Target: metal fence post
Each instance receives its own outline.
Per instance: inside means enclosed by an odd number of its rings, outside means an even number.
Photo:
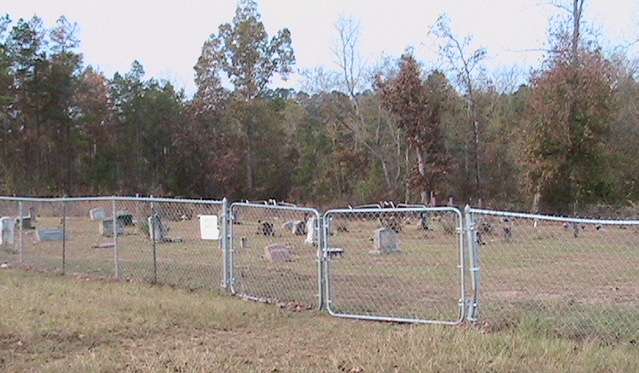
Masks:
[[[151,200],[151,218],[148,222],[152,245],[153,267],[153,284],[157,283],[157,258],[156,252],[155,229],[155,222],[156,220],[154,206],[154,204]],[[154,196],[149,196],[152,198]]]
[[[64,275],[66,271],[65,272],[66,262],[66,197],[63,197],[62,202],[62,231],[63,229],[62,236],[62,274]]]
[[[475,323],[478,319],[479,315],[479,310],[480,278],[479,253],[475,231],[476,227],[473,218],[470,206],[466,204],[464,212],[467,240],[467,247],[472,291],[473,293],[468,306],[467,318],[471,323]]]
[[[228,225],[229,223],[229,219],[228,202],[227,198],[223,198],[222,205],[221,230],[221,238],[220,243],[222,251],[223,258],[222,281],[222,289],[228,290],[230,282],[229,276],[230,260],[229,249],[230,251],[230,233]]]
[[[319,310],[325,309],[326,299],[326,283],[324,279],[325,269],[325,264],[326,260],[324,247],[325,237],[325,231],[326,227],[323,215],[320,214],[317,220],[315,227],[317,234],[317,248],[318,272],[319,306]]]
[[[118,238],[117,240],[118,232],[118,223],[115,197],[113,197],[112,202],[112,210],[113,232],[113,244],[114,266],[114,271],[115,277],[118,281],[120,277],[119,274],[119,269],[118,246]]]
[[[22,264],[23,262],[23,206],[22,201],[19,201],[18,204],[18,243],[19,263]]]

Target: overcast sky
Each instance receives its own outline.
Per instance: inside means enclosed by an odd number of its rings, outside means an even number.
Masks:
[[[488,49],[487,67],[491,70],[517,65],[525,67],[537,64],[540,59],[540,52],[523,51],[543,47],[547,38],[548,20],[558,10],[548,5],[546,0],[360,0],[261,0],[260,8],[266,28],[272,34],[278,29],[287,27],[291,30],[298,69],[320,66],[334,68],[334,57],[331,50],[335,40],[334,24],[340,16],[351,16],[360,21],[362,55],[370,62],[375,62],[382,54],[393,57],[399,56],[406,47],[412,46],[419,58],[434,65],[437,51],[432,37],[428,37],[428,29],[440,14],[445,13],[450,17],[454,31],[458,34],[472,34],[477,45]],[[7,12],[14,19],[39,14],[49,26],[62,14],[79,24],[82,53],[86,63],[96,66],[109,76],[118,71],[128,71],[132,61],[138,59],[144,66],[148,76],[167,79],[190,94],[194,91],[192,68],[199,56],[202,43],[222,23],[229,22],[233,16],[236,4],[235,0],[184,0],[180,1],[124,0],[95,1],[91,0],[4,0],[0,12]],[[608,46],[626,43],[639,37],[639,0],[589,0],[585,17],[604,35]],[[297,88],[300,78],[293,77],[287,85]],[[635,45],[631,51],[635,56],[639,48]]]

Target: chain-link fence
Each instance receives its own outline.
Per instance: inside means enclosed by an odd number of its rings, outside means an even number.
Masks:
[[[327,297],[329,311],[336,316],[381,320],[438,323],[460,323],[463,319],[464,289],[463,249],[462,240],[463,236],[461,215],[458,209],[416,207],[412,208],[377,208],[332,210],[325,213],[325,242]]]
[[[299,309],[325,308],[332,316],[406,322],[458,324],[466,319],[490,330],[521,328],[578,339],[596,338],[609,342],[639,340],[639,220],[588,220],[466,208],[464,219],[457,209],[414,206],[383,208],[379,206],[331,210],[321,216],[317,210],[280,204],[234,203],[230,209],[225,201],[119,197],[65,198],[26,198],[0,197],[0,265],[22,267],[41,271],[156,283],[192,289],[226,289],[237,295],[259,301],[279,303]]]
[[[185,200],[149,198],[103,197],[83,198],[56,198],[48,199],[3,197],[0,201],[0,215],[2,219],[2,244],[0,248],[0,261],[6,265],[22,266],[38,270],[126,280],[137,280],[183,287],[191,289],[201,288],[218,289],[223,280],[223,254],[218,237],[204,237],[206,229],[219,230],[218,216],[220,218],[224,201]],[[214,224],[207,228],[207,224],[212,216]]]
[[[527,328],[544,333],[578,339],[597,338],[607,341],[637,341],[639,337],[639,221],[588,220],[472,209],[468,209],[468,219],[473,232],[469,236],[469,245],[474,256],[474,265],[482,276],[475,276],[476,299],[479,303],[479,313],[474,315],[482,325],[494,330],[509,328]]]
[[[0,217],[2,229],[0,236],[0,261],[5,265],[19,265],[42,271],[62,273],[65,271],[65,259],[66,243],[69,237],[65,235],[65,206],[59,199],[3,198],[0,202]]]
[[[320,277],[318,248],[319,240],[319,213],[314,209],[284,206],[243,203],[236,203],[231,206],[232,264],[231,285],[234,293],[247,298],[267,302],[291,304],[298,308],[307,309],[320,307]]]

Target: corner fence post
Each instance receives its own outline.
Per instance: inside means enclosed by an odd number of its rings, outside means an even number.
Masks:
[[[115,279],[118,280],[120,279],[119,272],[118,244],[118,221],[117,216],[115,196],[113,196],[112,200],[112,204],[113,238],[113,244],[114,266],[114,271]]]
[[[66,272],[66,195],[62,200],[62,274],[64,275]]]
[[[22,201],[19,201],[18,204],[18,243],[19,263],[22,264],[23,262],[23,205]]]
[[[326,228],[323,214],[318,214],[317,222],[314,228],[317,233],[317,246],[318,274],[318,288],[319,292],[318,296],[319,300],[319,310],[322,310],[326,308],[326,288],[325,275],[326,259],[324,247],[326,242],[325,231]]]
[[[479,255],[476,236],[475,232],[476,228],[474,223],[471,209],[469,205],[466,205],[464,211],[464,216],[466,232],[468,256],[472,291],[473,293],[468,305],[467,320],[472,323],[477,322],[479,315],[479,310],[480,278]]]
[[[155,231],[156,217],[153,200],[152,199],[150,203],[151,207],[151,218],[148,222],[152,245],[153,273],[153,278],[152,283],[155,284],[157,283],[157,260]],[[154,196],[150,196],[151,200]]]
[[[230,282],[230,256],[229,252],[230,248],[229,210],[227,198],[225,197],[222,201],[221,231],[220,243],[222,251],[223,260],[222,277],[222,288],[228,291]]]

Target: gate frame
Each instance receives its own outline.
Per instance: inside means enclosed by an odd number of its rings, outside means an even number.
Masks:
[[[243,202],[235,202],[230,205],[228,211],[228,217],[225,222],[226,228],[229,232],[228,237],[227,246],[225,250],[228,262],[228,274],[227,272],[228,289],[231,295],[236,295],[251,300],[257,300],[257,297],[247,294],[239,293],[235,287],[236,280],[234,275],[235,271],[234,236],[235,208],[240,207],[245,207],[262,209],[267,210],[269,209],[274,210],[295,212],[312,214],[315,219],[315,223],[314,230],[317,241],[314,245],[316,249],[317,273],[317,288],[318,310],[323,309],[325,302],[324,298],[323,269],[323,257],[322,253],[323,237],[323,228],[324,224],[322,215],[316,208],[300,207],[288,205]]]
[[[324,240],[322,250],[323,254],[325,291],[324,298],[327,312],[332,316],[342,318],[376,321],[380,321],[402,323],[425,324],[454,325],[459,325],[463,323],[465,319],[466,298],[465,279],[466,266],[465,266],[464,233],[463,224],[464,218],[460,210],[454,207],[428,207],[424,205],[410,205],[410,207],[380,208],[332,209],[327,211],[322,215]],[[360,315],[356,314],[335,312],[331,307],[332,303],[331,294],[330,261],[328,257],[330,251],[329,244],[329,218],[331,214],[364,213],[372,213],[382,213],[395,212],[399,213],[406,212],[425,212],[429,213],[446,212],[453,213],[457,218],[456,234],[458,237],[458,253],[459,261],[458,265],[460,286],[460,297],[458,303],[459,315],[457,319],[451,321],[383,316]]]

